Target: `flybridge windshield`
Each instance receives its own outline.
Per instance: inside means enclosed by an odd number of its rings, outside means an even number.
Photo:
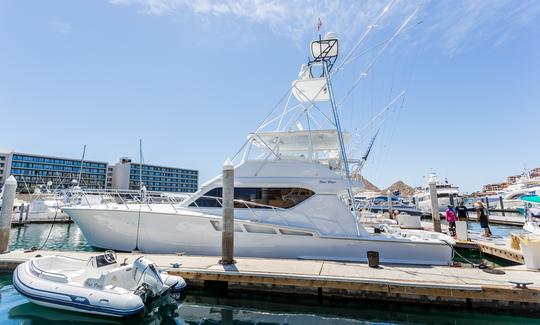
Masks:
[[[308,189],[300,188],[257,188],[252,187],[248,188],[234,188],[234,199],[243,201],[245,202],[235,202],[235,208],[269,208],[274,207],[287,209],[295,206],[312,196],[314,192]],[[203,195],[205,196],[200,198],[189,206],[208,207],[221,207],[222,187],[218,188],[214,188]]]

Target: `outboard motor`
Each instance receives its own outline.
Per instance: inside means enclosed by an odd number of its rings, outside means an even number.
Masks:
[[[160,276],[157,266],[145,257],[141,256],[134,261],[133,266],[135,270],[134,272],[135,280],[139,286],[137,291],[141,297],[148,298],[152,298],[160,295],[169,288],[164,284]]]

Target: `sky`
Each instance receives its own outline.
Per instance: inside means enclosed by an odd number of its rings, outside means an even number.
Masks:
[[[5,0],[0,2],[0,148],[22,152],[38,153],[77,158],[81,156],[83,145],[87,145],[86,159],[114,162],[124,155],[138,160],[140,138],[142,142],[145,162],[200,170],[201,183],[218,174],[225,159],[233,156],[288,89],[309,56],[308,44],[315,37],[318,18],[322,21],[321,34],[334,30],[340,37],[340,59],[349,52],[388,4],[389,9],[355,52],[354,59],[336,73],[333,83],[337,98],[344,98],[361,74],[365,73],[339,109],[344,128],[365,140],[356,144],[354,158],[360,157],[377,128],[380,132],[363,172],[366,178],[383,188],[400,179],[412,185],[426,185],[429,172],[435,172],[468,192],[478,190],[483,184],[503,181],[506,176],[520,173],[525,168],[540,167],[540,41],[540,2],[502,0],[480,1],[467,0],[445,1],[325,1],[247,0],[199,1],[175,0],[47,1]],[[383,122],[373,126],[368,122],[402,91],[407,92],[384,116]],[[390,43],[390,38],[408,19],[408,23]]]

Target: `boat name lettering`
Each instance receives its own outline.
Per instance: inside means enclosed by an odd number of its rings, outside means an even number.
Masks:
[[[320,180],[319,182],[323,184],[335,184],[336,182],[337,181],[329,180]]]
[[[73,302],[81,303],[85,304],[89,304],[89,302],[87,298],[78,296],[72,296],[71,298]]]

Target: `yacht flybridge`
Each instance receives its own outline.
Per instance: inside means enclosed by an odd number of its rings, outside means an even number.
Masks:
[[[362,187],[361,183],[350,178],[346,147],[350,135],[342,131],[332,87],[332,69],[338,57],[338,37],[331,33],[311,43],[311,60],[302,67],[298,79],[294,81],[281,109],[276,108],[248,138],[236,157],[234,205],[235,256],[304,259],[322,259],[342,261],[366,261],[368,251],[377,251],[383,263],[429,264],[444,265],[451,263],[453,252],[447,236],[430,232],[403,233],[399,231],[376,233],[368,232],[359,221],[359,217],[353,206],[354,192]],[[153,204],[142,199],[139,205],[123,203],[121,197],[114,202],[109,199],[103,204],[65,207],[64,211],[75,220],[91,245],[102,248],[126,251],[137,249],[143,252],[162,253],[182,252],[200,255],[219,255],[221,250],[222,214],[222,177],[218,176],[202,186],[199,191],[179,204]]]

